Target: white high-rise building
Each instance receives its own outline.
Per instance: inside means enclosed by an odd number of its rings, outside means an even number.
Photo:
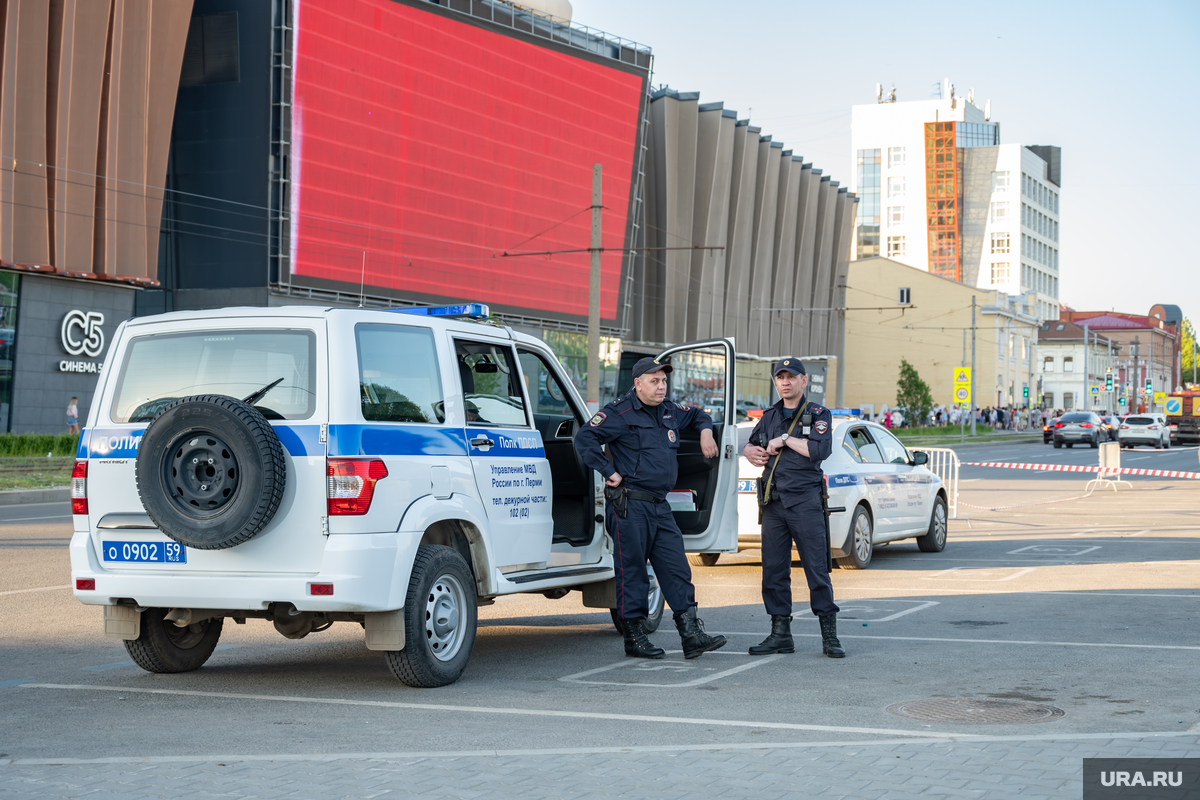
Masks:
[[[962,99],[945,80],[941,99],[901,102],[879,90],[878,103],[852,106],[852,171],[858,203],[853,252],[856,258],[885,256],[941,276],[986,289],[996,289],[1010,295],[1031,295],[1039,320],[1058,318],[1059,254],[1059,188],[1061,181],[1061,149],[1053,146],[1001,144],[1000,125],[990,119],[990,111],[975,104],[973,93]]]

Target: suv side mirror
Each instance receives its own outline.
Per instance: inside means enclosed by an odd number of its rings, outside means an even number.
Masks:
[[[913,454],[912,460],[912,464],[916,466],[924,465],[928,463],[929,458],[927,452],[918,451]]]

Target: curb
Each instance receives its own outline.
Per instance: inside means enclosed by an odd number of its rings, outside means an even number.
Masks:
[[[69,486],[60,488],[15,490],[0,491],[0,506],[46,503],[71,501],[71,490]]]
[[[1024,443],[1041,443],[1043,439],[1039,436],[1015,436],[1010,439],[1006,439],[983,441],[949,442],[943,442],[939,444],[924,443],[917,440],[899,439],[903,445],[919,448],[923,446],[956,448],[989,446]]]

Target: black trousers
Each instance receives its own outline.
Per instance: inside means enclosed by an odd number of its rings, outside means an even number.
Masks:
[[[766,610],[770,615],[787,616],[792,614],[791,571],[791,550],[793,541],[799,553],[809,589],[811,611],[818,616],[833,614],[839,610],[834,602],[832,585],[828,569],[823,513],[819,491],[815,489],[809,493],[805,493],[799,503],[786,508],[784,501],[771,502],[764,510],[762,524],[762,596]]]
[[[647,560],[653,566],[658,583],[675,616],[679,616],[695,605],[695,592],[680,530],[667,502],[655,503],[629,499],[627,506],[627,517],[621,518],[616,514],[611,501],[606,502],[606,525],[614,544],[614,557],[617,587],[617,614],[624,619],[638,619],[648,617],[649,582],[646,567]]]

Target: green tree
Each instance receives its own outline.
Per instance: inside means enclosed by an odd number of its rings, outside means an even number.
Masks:
[[[1193,370],[1197,368],[1196,361],[1196,343],[1194,327],[1188,318],[1184,318],[1182,325],[1181,359],[1182,367],[1182,380],[1183,384],[1192,383]],[[1197,369],[1197,375],[1200,375],[1200,369]]]
[[[897,389],[897,405],[902,409],[907,425],[922,426],[927,423],[929,413],[933,406],[933,399],[929,385],[921,379],[916,369],[906,360],[902,358]]]

